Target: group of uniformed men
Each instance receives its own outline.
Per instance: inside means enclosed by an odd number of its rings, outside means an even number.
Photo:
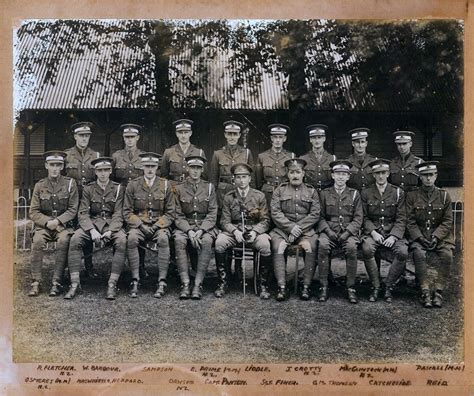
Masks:
[[[367,153],[369,128],[358,128],[350,131],[354,153],[345,160],[338,160],[324,148],[328,127],[319,123],[306,127],[312,149],[299,158],[283,147],[290,129],[284,124],[269,125],[272,148],[258,155],[255,167],[251,151],[238,144],[243,125],[233,120],[224,123],[225,146],[214,153],[208,168],[204,151],[190,143],[193,121],[181,118],[174,123],[178,144],[166,149],[163,155],[139,150],[137,144],[143,127],[133,124],[121,125],[125,148],[108,157],[102,157],[88,147],[93,125],[88,122],[75,123],[71,129],[77,144],[66,152],[50,151],[45,153],[45,165],[49,176],[36,183],[31,203],[30,216],[35,225],[32,247],[30,296],[37,296],[40,291],[43,247],[47,241],[57,241],[56,259],[50,297],[61,294],[64,268],[69,267],[71,285],[63,297],[72,300],[80,289],[80,272],[83,258],[87,276],[96,277],[91,260],[93,244],[101,248],[112,243],[114,251],[106,298],[116,299],[118,280],[127,258],[132,276],[129,297],[138,297],[141,279],[148,276],[143,265],[143,254],[151,240],[157,248],[158,280],[154,298],[165,296],[170,258],[170,240],[174,240],[175,259],[181,282],[180,299],[201,299],[203,282],[214,248],[218,282],[215,297],[223,297],[228,288],[232,269],[228,254],[230,248],[244,245],[260,253],[259,294],[262,299],[271,298],[268,285],[272,267],[278,286],[276,299],[283,302],[288,296],[286,285],[286,251],[289,246],[299,246],[304,253],[304,271],[300,297],[304,301],[312,297],[311,285],[318,266],[320,287],[316,295],[320,302],[327,301],[331,254],[341,250],[345,257],[347,297],[352,304],[358,302],[355,286],[357,267],[357,250],[360,245],[364,263],[372,285],[369,301],[376,301],[382,293],[377,256],[389,259],[391,263],[385,282],[384,299],[390,303],[394,286],[404,270],[409,251],[413,251],[416,274],[421,290],[421,300],[424,307],[441,307],[453,257],[452,213],[449,193],[434,186],[437,176],[437,162],[425,162],[411,153],[414,132],[398,131],[393,134],[399,155],[391,161],[374,157]],[[438,256],[438,272],[433,287],[428,276],[427,256],[429,252]],[[196,276],[191,285],[189,251],[197,255]],[[60,175],[65,167],[67,177]]]

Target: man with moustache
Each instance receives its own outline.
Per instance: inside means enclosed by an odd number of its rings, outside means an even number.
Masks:
[[[276,227],[270,232],[274,267],[274,273],[278,284],[277,301],[283,301],[287,298],[286,285],[286,265],[284,253],[289,245],[298,244],[305,251],[303,287],[300,297],[304,301],[310,299],[310,288],[313,278],[316,265],[317,243],[317,236],[315,228],[320,216],[320,206],[318,194],[315,188],[303,183],[305,172],[306,161],[299,158],[287,160],[285,164],[287,171],[288,182],[281,184],[274,192],[271,203],[271,217]],[[295,274],[297,277],[297,268]]]
[[[163,156],[161,166],[161,176],[170,180],[174,186],[174,184],[183,182],[186,178],[187,174],[187,168],[186,157],[191,156],[200,156],[206,158],[203,150],[191,144],[190,139],[192,135],[192,127],[193,121],[188,119],[178,119],[172,123],[175,128],[175,132],[178,139],[178,143],[165,150]]]
[[[386,289],[384,297],[387,302],[392,302],[392,293],[395,283],[403,271],[408,255],[408,242],[404,237],[406,226],[405,194],[401,188],[392,185],[387,182],[390,171],[390,161],[383,159],[377,159],[369,164],[376,183],[361,192],[361,197],[364,213],[362,248],[364,263],[372,283],[372,291],[369,298],[371,302],[377,301],[380,289],[379,271],[374,256],[378,250],[382,258],[393,259],[389,272],[385,280]]]
[[[192,298],[198,300],[202,298],[202,285],[212,254],[212,245],[219,232],[216,227],[217,213],[217,202],[214,185],[201,179],[206,159],[201,156],[187,156],[186,160],[187,164],[187,177],[184,182],[176,186],[176,213],[174,237],[175,242],[176,260],[181,281],[181,288],[180,299]],[[197,269],[192,294],[190,288],[189,265],[187,253],[188,246],[197,251]]]
[[[370,128],[356,128],[349,131],[351,135],[353,150],[353,154],[349,156],[346,160],[352,164],[350,178],[347,184],[348,187],[356,189],[360,192],[371,185],[374,184],[375,180],[372,175],[369,163],[373,161],[377,158],[367,153],[366,151],[368,144],[368,136],[370,132]]]
[[[232,166],[238,163],[247,163],[252,169],[253,161],[253,157],[250,150],[239,145],[238,142],[241,136],[243,124],[232,120],[224,122],[224,134],[227,144],[221,149],[214,152],[211,162],[209,172],[209,181],[217,188],[217,199],[220,212],[222,209],[224,197],[229,192],[233,191],[234,187],[231,170]],[[253,179],[250,186],[255,186],[255,182]]]
[[[346,261],[346,284],[348,301],[354,304],[358,302],[355,287],[355,281],[357,270],[357,247],[359,243],[359,233],[363,219],[363,210],[360,195],[358,191],[346,185],[350,178],[352,164],[345,160],[338,160],[330,163],[332,170],[331,174],[334,181],[334,186],[322,191],[320,195],[321,207],[321,219],[318,226],[319,236],[318,262],[319,268],[319,278],[321,285],[319,296],[319,302],[325,302],[328,298],[328,281],[329,257],[332,250],[338,247],[343,249]]]
[[[236,163],[230,168],[235,184],[234,190],[226,194],[223,202],[222,215],[220,224],[223,232],[218,235],[215,245],[215,254],[218,277],[218,286],[214,294],[218,297],[223,297],[228,287],[228,279],[230,275],[230,267],[226,255],[226,250],[245,242],[245,245],[257,250],[261,254],[260,267],[260,277],[259,282],[261,299],[269,299],[270,295],[268,288],[268,279],[271,260],[270,237],[267,233],[270,225],[270,219],[265,196],[262,192],[250,187],[252,168],[246,163]],[[242,216],[244,217],[245,229],[242,228]]]
[[[157,177],[160,155],[153,153],[142,153],[140,156],[142,163],[144,175],[131,181],[126,188],[123,207],[123,217],[129,228],[127,239],[128,259],[132,274],[132,281],[130,291],[130,297],[134,298],[138,297],[139,279],[139,259],[138,252],[139,246],[149,241],[156,241],[158,248],[158,284],[154,297],[159,298],[165,295],[167,285],[166,280],[169,267],[171,227],[173,223],[175,214],[175,199],[170,182],[166,179]]]
[[[93,150],[89,147],[89,142],[94,124],[90,122],[79,122],[72,125],[71,129],[76,143],[74,147],[65,150],[67,155],[66,160],[66,175],[72,178],[76,181],[80,200],[82,196],[83,187],[95,179],[94,167],[91,165],[91,161],[101,156],[100,153]],[[92,261],[92,247],[88,245],[84,249],[83,254],[88,257],[84,260],[85,270],[85,275],[90,278],[94,279],[98,278],[98,274],[94,271]]]
[[[454,245],[452,215],[451,199],[448,192],[435,186],[438,172],[438,161],[428,161],[415,166],[422,181],[422,186],[416,190],[407,193],[406,203],[407,217],[407,228],[409,236],[410,248],[413,253],[416,275],[420,284],[422,304],[426,308],[441,308],[443,303],[443,293],[448,281],[453,260]],[[436,268],[436,275],[433,287],[431,287],[428,275],[428,265]],[[438,257],[436,267],[433,262],[428,263],[427,252],[431,252]]]
[[[34,187],[29,214],[34,226],[30,262],[32,282],[28,296],[33,297],[39,295],[42,275],[43,248],[47,242],[56,241],[55,263],[51,289],[49,295],[54,297],[61,293],[62,289],[61,281],[66,263],[70,239],[74,231],[72,223],[77,214],[78,204],[78,191],[74,179],[62,176],[66,154],[65,152],[56,150],[44,152],[45,166],[48,173],[48,177],[37,182]]]
[[[324,144],[326,140],[326,134],[328,130],[328,126],[323,124],[314,124],[306,127],[312,148],[309,152],[301,157],[307,164],[305,167],[305,182],[311,185],[318,190],[318,192],[332,185],[333,181],[331,177],[331,169],[329,163],[336,160],[336,156],[327,152],[324,148]]]
[[[71,279],[71,284],[69,290],[63,298],[72,300],[80,289],[80,277],[81,255],[83,247],[87,244],[99,246],[111,243],[114,249],[111,272],[108,282],[106,298],[113,301],[116,297],[116,285],[124,266],[126,250],[126,234],[123,228],[123,221],[122,210],[124,189],[120,184],[109,180],[112,172],[112,157],[100,157],[90,162],[94,167],[97,179],[84,187],[78,215],[80,229],[76,230],[71,240],[69,248],[69,267]]]
[[[265,194],[268,206],[270,206],[272,196],[274,191],[279,184],[287,181],[286,169],[284,164],[287,159],[295,158],[295,154],[285,149],[283,146],[287,139],[287,134],[289,131],[289,127],[282,124],[269,124],[270,138],[273,146],[268,150],[258,155],[256,170],[256,187]]]

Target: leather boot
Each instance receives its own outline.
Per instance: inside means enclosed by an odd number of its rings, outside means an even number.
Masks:
[[[93,267],[92,256],[90,256],[85,258],[84,257],[85,275],[85,276],[91,279],[97,279],[100,277],[99,276],[95,271]],[[90,255],[93,251],[93,246],[92,244],[84,246],[83,251],[84,255]]]
[[[55,281],[53,281],[52,286],[50,290],[49,295],[51,297],[55,297],[62,293],[62,289],[63,289],[61,284],[59,282]]]
[[[442,290],[437,290],[433,293],[433,297],[432,302],[433,306],[437,308],[441,308],[443,303],[443,299]]]
[[[392,292],[393,294],[393,288],[388,286],[386,286],[385,293],[384,292],[384,297],[385,301],[389,303],[392,302],[393,297]]]
[[[73,299],[76,295],[81,289],[81,285],[78,283],[71,283],[70,287],[67,293],[65,294],[64,299]]]
[[[358,303],[357,294],[356,296],[356,291],[353,287],[349,287],[347,290],[347,294],[349,302],[353,304],[354,304]]]
[[[179,299],[186,299],[190,298],[191,294],[190,286],[188,282],[187,284],[182,284],[181,289],[180,296],[179,294]]]
[[[195,284],[192,291],[191,298],[191,299],[196,300],[200,300],[202,297],[202,285],[198,284]]]
[[[279,286],[278,291],[276,296],[276,300],[281,302],[286,300],[286,293],[285,286]]]
[[[380,288],[374,287],[371,292],[371,293],[369,297],[369,301],[371,302],[375,302],[379,299],[378,298],[380,292]]]
[[[224,296],[227,289],[227,284],[228,274],[226,270],[227,264],[227,257],[226,253],[220,253],[216,252],[215,255],[216,264],[218,279],[218,286],[214,293],[215,297],[219,298]]]
[[[270,294],[267,287],[269,279],[270,267],[272,263],[271,258],[271,256],[262,256],[260,260],[261,267],[260,268],[260,298],[266,300],[270,298]]]
[[[139,257],[139,275],[141,280],[145,280],[149,278],[149,275],[145,267],[145,252],[146,252],[145,248],[140,248],[138,249]]]
[[[326,302],[328,299],[328,288],[327,286],[323,286],[319,288],[318,300],[321,302]]]
[[[425,308],[431,308],[432,306],[431,292],[427,289],[423,289],[422,292],[421,298],[422,304]]]
[[[310,291],[309,286],[304,285],[300,294],[300,299],[306,301],[310,299]]]
[[[111,300],[115,300],[117,292],[117,289],[114,283],[109,283],[108,286],[106,293],[106,299]]]
[[[129,295],[132,298],[137,298],[138,294],[139,284],[138,280],[135,279],[131,281]]]
[[[159,298],[163,297],[166,293],[166,288],[167,286],[165,282],[163,281],[159,281],[156,292],[155,292],[154,296],[155,298]],[[189,292],[189,288],[188,286],[188,290]]]
[[[28,296],[33,297],[38,296],[40,291],[40,283],[37,281],[33,281],[35,282],[32,282]]]

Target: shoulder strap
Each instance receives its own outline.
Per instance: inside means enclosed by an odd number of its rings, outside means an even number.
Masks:
[[[203,151],[204,150],[200,149],[200,154],[201,158],[203,155]]]
[[[354,190],[353,198],[352,199],[352,200],[354,204],[355,197],[356,199],[357,191],[358,190]]]
[[[398,203],[400,196],[400,189],[401,188],[397,187],[397,203]]]
[[[447,191],[444,191],[444,197],[443,204],[447,203],[446,202],[447,196]]]
[[[250,149],[246,148],[246,164],[248,162],[249,154],[249,150]]]
[[[333,161],[336,161],[336,157],[333,153]]]
[[[166,195],[168,184],[168,179],[165,179],[165,188],[164,191]]]
[[[210,183],[208,183],[208,199],[210,199],[210,197],[212,190],[212,184]]]
[[[418,160],[418,164],[420,164],[422,160],[420,157]]]
[[[71,190],[73,179],[71,178],[69,182],[68,188],[68,192],[72,191]]]
[[[119,195],[121,185],[119,184],[118,183],[116,194],[115,200],[117,200]]]

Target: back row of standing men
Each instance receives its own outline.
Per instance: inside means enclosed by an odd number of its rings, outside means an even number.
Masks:
[[[286,299],[284,253],[288,245],[299,244],[305,252],[305,269],[301,299],[310,299],[310,286],[317,264],[321,286],[317,299],[325,302],[328,297],[327,281],[330,251],[338,246],[344,250],[347,263],[347,291],[349,302],[358,302],[354,287],[357,264],[357,247],[361,242],[365,265],[374,286],[369,300],[376,301],[380,291],[379,272],[373,256],[378,249],[387,250],[395,255],[386,283],[385,299],[390,301],[393,286],[405,265],[410,240],[425,307],[442,305],[442,292],[452,259],[451,202],[447,192],[434,187],[437,173],[436,163],[424,161],[410,153],[414,132],[398,131],[393,134],[400,155],[390,161],[377,159],[366,152],[369,129],[359,128],[350,131],[354,153],[343,162],[323,149],[328,127],[319,123],[306,127],[313,150],[298,159],[283,147],[289,128],[281,124],[269,125],[272,147],[259,155],[255,166],[250,150],[238,145],[243,125],[235,121],[224,122],[225,147],[215,152],[207,170],[204,152],[190,143],[193,121],[182,119],[174,123],[179,143],[165,150],[163,156],[143,152],[136,147],[142,127],[132,124],[121,125],[125,148],[114,153],[111,160],[88,148],[92,124],[83,121],[72,126],[76,145],[65,152],[66,173],[71,179],[60,177],[60,172],[64,163],[61,153],[46,153],[48,177],[35,185],[30,215],[35,224],[32,264],[33,283],[30,295],[38,295],[41,272],[41,248],[48,239],[58,239],[57,263],[50,295],[59,294],[61,276],[69,252],[71,287],[65,297],[73,298],[80,287],[79,272],[82,250],[85,257],[90,256],[92,242],[113,241],[115,250],[107,297],[113,299],[116,294],[115,286],[125,260],[126,249],[133,278],[130,295],[137,297],[140,277],[146,272],[139,265],[139,255],[144,241],[153,240],[157,242],[159,275],[156,297],[164,296],[170,256],[169,241],[173,232],[176,248],[176,260],[182,283],[181,298],[201,298],[203,278],[209,262],[214,239],[219,284],[215,296],[225,295],[230,270],[226,254],[229,247],[245,242],[261,253],[260,297],[269,298],[267,279],[272,260],[278,285],[277,300]],[[432,291],[426,276],[426,250],[437,252],[442,264],[437,283]],[[198,252],[198,272],[191,292],[186,247],[189,242]],[[79,227],[68,244],[74,228],[67,225],[76,217],[66,200],[73,201],[75,184],[72,179],[76,181],[81,202],[78,218]],[[87,273],[93,277],[92,264],[85,259]],[[220,217],[221,233],[216,228],[216,217]],[[207,173],[209,182],[202,180],[201,175]],[[157,177],[160,161],[162,178]],[[417,188],[419,174],[423,187]],[[272,220],[275,227],[268,235]],[[111,174],[117,183],[109,181]]]

